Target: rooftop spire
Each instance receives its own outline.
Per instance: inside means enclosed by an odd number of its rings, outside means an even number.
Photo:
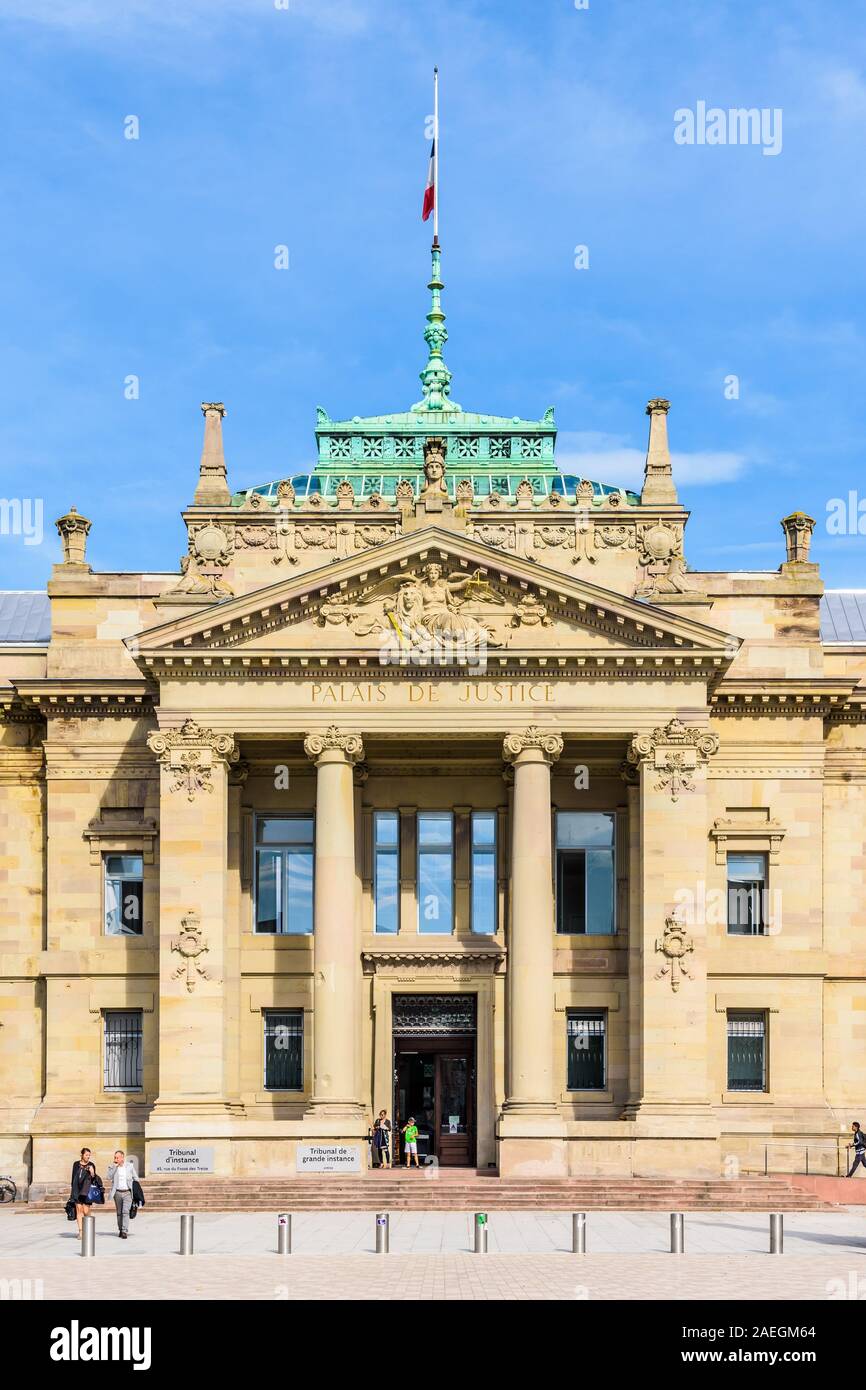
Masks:
[[[642,503],[649,505],[669,505],[678,503],[677,491],[673,480],[667,432],[667,415],[670,405],[668,399],[654,398],[647,403],[646,412],[650,419],[649,439],[645,467],[645,473],[641,499]]]
[[[200,464],[200,476],[194,495],[193,506],[216,506],[231,505],[231,494],[228,486],[226,464],[224,456],[221,424],[226,411],[223,403],[202,403],[201,408],[205,418],[204,441]]]
[[[411,408],[415,411],[445,411],[458,412],[463,409],[460,405],[449,400],[450,393],[451,373],[444,362],[443,349],[448,337],[444,313],[441,306],[441,292],[444,287],[441,277],[441,246],[435,236],[432,247],[432,275],[428,287],[431,292],[431,306],[424,335],[429,351],[427,363],[420,374],[423,390],[423,398]]]

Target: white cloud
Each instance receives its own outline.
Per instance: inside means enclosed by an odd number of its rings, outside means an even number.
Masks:
[[[643,479],[645,451],[624,445],[617,437],[591,432],[563,432],[559,434],[556,458],[559,470],[639,491]],[[678,485],[710,485],[735,481],[748,466],[749,460],[745,454],[732,451],[673,452],[671,456],[674,479]]]

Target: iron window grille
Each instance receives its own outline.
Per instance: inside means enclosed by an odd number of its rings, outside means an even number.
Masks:
[[[604,1090],[606,1085],[606,1014],[602,1011],[567,1011],[567,1087],[569,1091]]]
[[[302,1009],[264,1011],[264,1089],[270,1091],[303,1091],[303,1037],[304,1025]]]
[[[727,1040],[728,1048],[727,1071],[727,1090],[732,1091],[767,1091],[767,1077],[766,1015],[762,1012],[729,1011],[727,1018]]]
[[[105,1091],[124,1092],[141,1090],[143,1082],[143,1016],[140,1010],[128,1011],[104,1011],[104,1064],[103,1087]]]

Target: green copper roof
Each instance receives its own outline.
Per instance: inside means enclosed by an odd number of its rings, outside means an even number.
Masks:
[[[507,498],[514,496],[518,483],[527,477],[539,498],[555,490],[572,497],[578,479],[560,474],[555,463],[556,426],[553,406],[538,420],[468,412],[450,399],[451,375],[442,352],[448,337],[442,305],[441,248],[435,241],[432,248],[431,304],[424,333],[429,358],[420,374],[423,398],[409,409],[381,415],[334,420],[319,406],[316,425],[317,457],[314,473],[299,474],[292,479],[298,498],[317,493],[329,497],[344,478],[352,483],[357,498],[376,492],[393,497],[398,480],[408,479],[418,492],[423,484],[424,445],[428,438],[437,437],[446,441],[446,486],[452,495],[457,481],[470,478],[478,498],[495,492]],[[621,490],[626,501],[638,503],[638,495],[602,484],[593,484],[596,498]],[[267,497],[276,496],[276,482],[247,490]],[[234,496],[236,506],[248,495],[247,491]]]

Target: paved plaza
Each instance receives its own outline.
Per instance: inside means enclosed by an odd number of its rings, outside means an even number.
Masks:
[[[586,1257],[571,1256],[571,1219],[569,1213],[495,1212],[490,1215],[488,1256],[472,1254],[472,1214],[400,1213],[391,1217],[389,1256],[375,1256],[374,1213],[304,1213],[293,1217],[293,1255],[276,1255],[276,1216],[248,1214],[199,1214],[195,1222],[195,1256],[182,1259],[178,1254],[179,1216],[166,1213],[140,1214],[126,1242],[118,1240],[111,1211],[99,1213],[95,1259],[81,1260],[75,1230],[62,1215],[3,1213],[0,1217],[0,1281],[31,1281],[30,1286],[0,1283],[7,1296],[25,1294],[46,1299],[138,1297],[160,1299],[568,1299],[866,1299],[866,1214],[845,1211],[785,1215],[785,1254],[769,1256],[766,1213],[686,1214],[686,1255],[669,1254],[669,1215],[655,1212],[589,1213]]]

